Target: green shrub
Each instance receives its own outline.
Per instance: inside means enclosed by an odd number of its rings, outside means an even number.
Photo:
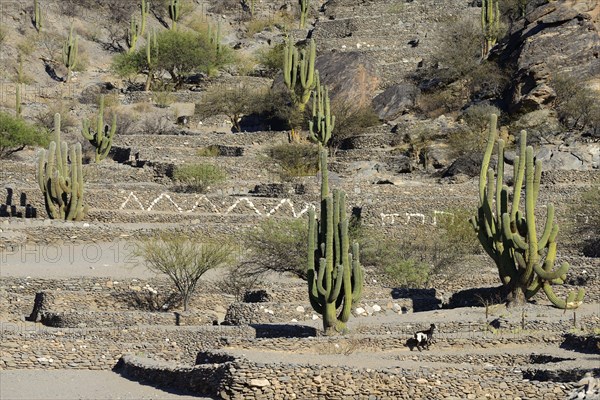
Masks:
[[[174,101],[175,100],[174,96],[171,92],[165,91],[154,91],[153,94],[154,102],[157,107],[162,108],[166,108],[170,106]]]
[[[0,112],[0,158],[6,158],[14,153],[22,150],[27,146],[46,146],[49,142],[49,133],[43,129],[33,126],[21,119],[4,112]]]
[[[565,127],[573,129],[591,129],[595,135],[600,131],[600,105],[597,92],[581,83],[577,78],[564,74],[560,74],[553,78],[551,83],[556,93],[555,107],[560,121]]]
[[[176,168],[172,177],[182,185],[182,189],[193,192],[204,193],[213,185],[221,183],[226,180],[226,174],[220,167],[210,164],[185,164]]]
[[[333,100],[331,106],[331,114],[336,116],[335,125],[335,129],[331,139],[328,144],[330,147],[337,148],[341,146],[343,141],[348,138],[362,134],[365,129],[379,124],[379,117],[370,105],[358,109],[354,106],[342,100]]]
[[[468,108],[461,116],[466,125],[450,132],[448,139],[448,144],[455,157],[468,153],[478,152],[483,154],[487,141],[487,133],[489,121],[489,114],[501,115],[501,111],[497,107],[489,105],[475,105]]]
[[[313,144],[307,144],[292,143],[288,144],[282,144],[274,146],[269,149],[269,156],[279,164],[281,168],[281,176],[285,179],[292,177],[309,176],[315,175],[318,171],[318,147]]]
[[[570,213],[573,217],[566,226],[568,234],[564,235],[566,241],[569,237],[571,242],[582,251],[585,256],[592,257],[600,257],[600,210],[598,206],[600,203],[600,186],[596,185],[584,190],[577,199],[569,207]]]
[[[283,43],[279,43],[267,48],[261,48],[257,53],[257,61],[264,67],[268,70],[271,75],[275,74],[279,71],[283,69],[284,52],[285,44]]]
[[[263,274],[270,271],[281,273],[290,273],[306,280],[306,268],[307,250],[306,239],[308,232],[308,226],[305,219],[279,219],[272,217],[262,221],[255,227],[245,232],[243,239],[247,253],[243,271],[247,275]]]

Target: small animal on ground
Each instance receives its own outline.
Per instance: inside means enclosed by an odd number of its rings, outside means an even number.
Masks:
[[[416,347],[420,352],[423,349],[429,350],[429,345],[431,344],[433,337],[433,333],[436,327],[435,324],[431,324],[429,329],[416,332],[414,335],[414,339],[416,340]]]

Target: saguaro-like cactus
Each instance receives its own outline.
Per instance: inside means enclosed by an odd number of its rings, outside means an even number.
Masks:
[[[100,98],[99,109],[96,119],[96,128],[95,132],[90,129],[90,122],[86,119],[83,120],[82,134],[95,148],[95,163],[99,162],[106,158],[112,146],[112,141],[116,132],[117,125],[116,122],[116,114],[113,113],[112,122],[110,128],[108,124],[104,125],[104,97],[103,94]]]
[[[150,89],[153,77],[153,72],[158,56],[158,45],[156,31],[157,30],[153,29],[152,34],[148,31],[146,42],[146,59],[148,67],[148,73],[146,82],[145,87],[145,91],[149,91]]]
[[[63,63],[67,68],[67,75],[65,81],[67,83],[70,81],[71,71],[75,66],[77,62],[78,46],[78,40],[76,35],[73,35],[73,24],[71,24],[69,35],[63,46]]]
[[[481,23],[483,36],[482,59],[486,59],[492,47],[496,44],[499,33],[500,16],[498,0],[482,0]]]
[[[316,111],[311,122],[311,138],[318,143],[321,173],[321,219],[317,222],[315,210],[309,210],[308,257],[307,272],[309,297],[311,304],[315,311],[322,315],[324,330],[327,335],[346,332],[346,324],[351,314],[352,305],[360,299],[363,286],[363,274],[359,259],[359,245],[355,242],[350,253],[350,240],[348,230],[348,219],[346,215],[345,192],[336,190],[329,194],[327,167],[327,143],[334,127],[335,117],[330,115],[329,108],[324,107],[328,102],[326,89],[320,88],[315,94]]]
[[[181,3],[177,0],[171,0],[171,2],[169,6],[168,7],[169,16],[172,21],[171,28],[172,29],[176,29],[176,25],[180,17],[180,15]]]
[[[50,143],[48,150],[41,150],[39,156],[38,172],[37,176],[40,189],[44,195],[46,210],[50,219],[83,220],[88,208],[84,205],[83,197],[84,191],[83,182],[81,146],[79,143],[72,145],[68,153],[67,143],[60,140],[60,114],[56,113],[54,122],[55,140]]]
[[[34,5],[33,12],[32,21],[36,30],[38,33],[41,31],[43,24],[43,18],[40,6],[38,0],[34,0]]]
[[[535,206],[538,196],[542,170],[541,161],[534,162],[533,148],[526,145],[526,131],[521,132],[519,156],[515,157],[513,179],[512,204],[509,210],[509,188],[504,183],[504,140],[498,139],[498,159],[495,182],[494,172],[489,166],[496,136],[497,115],[491,115],[488,142],[481,169],[479,188],[479,206],[477,215],[470,220],[484,249],[497,265],[501,281],[507,291],[509,302],[519,304],[531,298],[541,289],[556,307],[566,309],[576,308],[583,302],[584,290],[569,293],[566,299],[559,298],[552,289],[552,285],[564,283],[569,266],[565,263],[555,269],[558,224],[554,221],[554,208],[552,204],[547,205],[546,223],[542,235],[538,238],[536,228]],[[523,183],[525,183],[525,215],[520,208],[521,194]]]
[[[21,85],[17,83],[15,97],[16,97],[15,102],[15,113],[17,118],[21,117],[22,110],[21,99]]]
[[[136,46],[138,39],[138,35],[140,28],[136,18],[132,14],[130,22],[130,26],[127,31],[127,38],[126,38],[128,49],[128,53],[132,53],[136,50]]]
[[[306,21],[309,7],[309,0],[297,0],[299,1],[300,11],[300,20],[299,25],[300,29],[304,29],[306,25]]]
[[[218,57],[221,53],[222,47],[221,42],[222,38],[221,25],[220,19],[217,23],[217,27],[215,31],[211,22],[208,25],[208,37],[213,50]]]
[[[145,33],[146,26],[148,14],[149,14],[149,3],[145,0],[141,0],[140,8],[141,14],[141,20],[139,32],[139,36],[143,36]]]
[[[314,39],[310,39],[308,49],[304,48],[300,52],[293,43],[293,39],[290,35],[284,49],[284,67],[283,69],[284,81],[290,92],[295,106],[302,112],[305,110],[306,105],[310,99],[311,93],[315,86],[315,71],[316,45]]]

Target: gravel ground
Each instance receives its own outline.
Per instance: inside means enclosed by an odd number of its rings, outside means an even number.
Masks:
[[[164,391],[154,387],[140,384],[126,379],[115,373],[107,371],[66,370],[54,371],[28,370],[11,370],[9,371],[0,371],[0,399],[5,400],[131,400],[210,400],[210,398],[193,396]]]

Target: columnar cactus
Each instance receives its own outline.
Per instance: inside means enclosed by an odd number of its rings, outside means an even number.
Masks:
[[[171,29],[176,29],[176,25],[180,17],[180,14],[181,4],[179,0],[171,0],[171,2],[169,6],[168,7],[169,16],[172,20]]]
[[[15,97],[16,97],[15,102],[15,109],[16,117],[20,119],[22,111],[21,98],[21,85],[17,83]]]
[[[68,154],[67,143],[60,140],[60,114],[56,113],[54,122],[55,140],[50,143],[49,149],[40,151],[37,177],[39,186],[44,196],[47,213],[50,219],[82,220],[88,209],[83,200],[84,188],[82,168],[82,155],[80,143],[72,145]]]
[[[496,44],[499,34],[500,14],[499,9],[498,0],[482,0],[481,22],[483,35],[482,59],[486,59],[492,47]]]
[[[147,19],[149,12],[149,3],[145,0],[141,0],[140,8],[141,14],[141,21],[140,25],[139,36],[143,36],[145,34]]]
[[[148,31],[146,42],[146,59],[148,67],[148,73],[146,82],[145,87],[145,91],[149,91],[150,89],[153,77],[153,71],[158,55],[158,44],[157,39],[156,30],[152,30],[152,34]]]
[[[330,100],[326,86],[320,84],[319,73],[315,70],[315,89],[313,92],[312,119],[309,123],[310,140],[317,142],[324,147],[331,137],[335,124],[335,116],[331,115]]]
[[[32,19],[35,28],[38,33],[41,31],[43,22],[43,18],[40,6],[38,0],[34,0],[33,18]]]
[[[63,63],[67,69],[67,76],[65,80],[66,84],[70,81],[71,71],[75,66],[77,62],[78,46],[78,40],[76,35],[73,35],[73,24],[71,24],[69,35],[63,46]]]
[[[217,28],[214,32],[213,30],[213,26],[209,22],[208,27],[208,34],[209,40],[214,52],[218,56],[221,52],[222,47],[221,43],[222,37],[221,28],[221,24],[220,19],[217,24]]]
[[[313,38],[310,40],[308,49],[304,48],[300,52],[295,46],[290,35],[284,49],[284,67],[283,69],[284,81],[290,92],[295,106],[302,112],[305,110],[306,105],[310,99],[311,93],[315,86],[315,71],[316,45]]]
[[[299,25],[300,29],[304,29],[306,25],[306,21],[309,7],[309,0],[297,0],[299,1],[300,11],[300,21]]]
[[[351,314],[352,305],[360,299],[363,286],[363,274],[359,259],[359,245],[355,242],[350,253],[350,240],[348,230],[348,219],[346,215],[345,192],[337,190],[333,190],[333,195],[329,193],[327,167],[327,144],[334,126],[335,118],[325,106],[328,102],[327,91],[320,87],[315,96],[315,111],[311,125],[311,138],[318,143],[321,173],[321,219],[317,222],[315,210],[311,209],[309,213],[308,256],[307,273],[309,297],[311,304],[315,311],[322,315],[325,334],[342,333],[346,331],[346,324]]]
[[[569,293],[566,299],[559,298],[554,292],[551,285],[564,283],[569,266],[566,262],[557,268],[554,267],[556,256],[556,239],[558,232],[558,225],[554,220],[554,207],[551,203],[547,207],[546,223],[542,235],[538,238],[536,231],[535,206],[538,197],[542,168],[539,159],[534,166],[533,148],[526,145],[526,131],[521,132],[519,156],[515,157],[514,166],[514,180],[512,196],[508,194],[508,186],[504,185],[504,140],[498,139],[498,159],[495,183],[493,169],[488,169],[496,136],[497,115],[492,115],[490,120],[489,137],[481,169],[479,188],[479,203],[478,214],[470,220],[484,249],[493,260],[497,266],[501,281],[509,296],[509,302],[519,304],[529,299],[542,289],[550,301],[558,308],[567,309],[577,308],[583,301],[584,289]],[[525,181],[525,214],[520,210],[521,190]],[[512,204],[509,210],[509,201],[512,197]]]
[[[95,132],[90,129],[90,121],[86,119],[83,120],[82,134],[95,148],[95,162],[97,163],[106,158],[112,146],[112,141],[116,132],[117,125],[116,122],[116,114],[113,114],[112,122],[110,128],[108,124],[104,125],[104,97],[103,94],[100,98],[99,109],[96,119],[96,128]]]
[[[140,29],[139,25],[135,16],[131,15],[130,26],[127,30],[127,35],[126,39],[129,53],[133,53],[136,49],[136,46]]]

